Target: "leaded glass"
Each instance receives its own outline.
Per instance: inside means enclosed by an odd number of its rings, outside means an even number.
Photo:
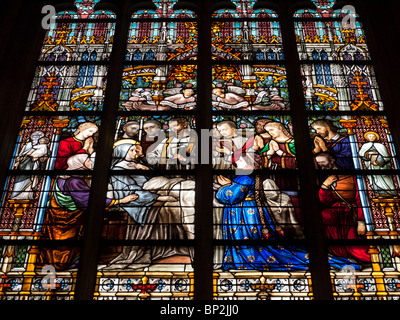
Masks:
[[[27,104],[26,111],[99,111],[103,108],[104,93],[107,82],[107,76],[108,67],[105,65],[85,65],[66,65],[38,66],[35,75],[32,85]]]
[[[2,270],[7,283],[15,283],[3,292],[6,299],[49,299],[53,297],[60,299],[71,299],[75,289],[76,272],[79,268],[82,236],[85,232],[84,225],[91,187],[93,168],[96,161],[96,154],[108,69],[108,59],[112,49],[115,15],[110,11],[95,11],[94,6],[98,1],[75,1],[77,11],[58,12],[55,22],[47,31],[28,97],[25,111],[9,168],[9,173],[3,191],[1,210],[1,239],[11,242],[2,249]],[[112,206],[111,200],[107,200],[107,204]],[[52,281],[47,280],[50,273]]]
[[[228,110],[241,110],[268,111],[272,110],[276,111],[289,110],[290,106],[288,94],[288,89],[286,77],[286,71],[284,67],[279,65],[227,65],[214,65],[213,70],[213,84],[212,97],[214,109],[223,111]]]
[[[308,251],[305,246],[299,245],[298,241],[304,240],[303,220],[297,173],[296,146],[290,109],[289,94],[280,26],[277,13],[268,9],[254,9],[255,1],[232,1],[236,6],[236,10],[222,9],[214,13],[212,28],[212,95],[213,117],[212,144],[214,177],[213,230],[214,241],[219,244],[214,247],[214,299],[295,299],[307,299],[311,296]],[[298,290],[293,283],[301,283]]]
[[[99,0],[75,0],[70,7],[62,6],[44,36],[22,104],[16,100],[22,114],[11,142],[12,152],[5,161],[0,204],[0,299],[5,300],[70,300],[74,299],[119,300],[311,300],[329,296],[337,300],[399,300],[400,247],[398,243],[400,224],[400,180],[396,131],[388,113],[393,111],[380,84],[382,67],[375,64],[368,37],[375,38],[363,28],[371,26],[349,5],[343,6],[335,0],[312,0],[307,4],[284,2],[271,3],[272,8],[262,8],[267,2],[252,0],[218,1],[208,8],[206,4],[174,0],[124,1],[115,5],[118,16]],[[281,17],[282,11],[293,17]]]
[[[398,249],[397,245],[375,245],[371,240],[397,239],[399,220],[398,206],[399,198],[399,186],[398,163],[389,125],[368,47],[361,19],[355,12],[346,13],[344,9],[334,9],[335,1],[313,1],[316,6],[315,10],[308,9],[300,10],[295,14],[295,29],[299,56],[301,60],[301,69],[306,107],[308,111],[308,122],[315,168],[317,172],[318,196],[324,229],[324,234],[330,253],[353,260],[353,264],[344,264],[337,270],[331,272],[335,299],[378,299],[390,292],[386,284],[398,275],[399,268],[397,255]],[[356,20],[353,26],[348,26],[344,21],[350,16]]]
[[[180,110],[190,111],[197,109],[197,65],[190,65],[183,64],[179,65],[136,65],[132,67],[128,67],[124,69],[120,97],[120,110],[127,111],[169,111]]]
[[[232,1],[237,6],[237,10],[227,9],[223,9],[216,11],[213,15],[214,20],[212,23],[212,53],[214,59],[233,60],[283,60],[284,58],[282,43],[282,37],[280,31],[279,23],[277,19],[277,15],[274,11],[266,9],[252,9],[256,1],[250,1],[246,3],[243,1]],[[245,20],[253,17],[254,20]]]
[[[193,271],[194,248],[183,243],[195,239],[194,225],[195,217],[195,197],[196,179],[193,175],[198,158],[196,123],[197,99],[197,23],[195,13],[189,10],[173,8],[177,1],[153,1],[155,9],[140,10],[132,14],[126,49],[112,155],[107,195],[118,203],[116,207],[107,207],[104,218],[102,238],[107,241],[117,241],[118,245],[103,245],[98,262],[98,299],[143,299],[191,299],[194,288],[194,275]]]

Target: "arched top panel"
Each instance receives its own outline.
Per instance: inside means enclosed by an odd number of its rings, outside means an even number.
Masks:
[[[76,0],[74,3],[78,11],[67,10],[58,12],[56,15],[56,19],[116,19],[116,14],[110,10],[95,10],[95,6],[101,1],[99,0],[90,0],[86,1],[80,0]]]
[[[196,18],[196,13],[191,10],[187,10],[183,9],[175,10],[173,9],[174,5],[179,1],[177,0],[153,0],[154,5],[156,6],[156,10],[143,9],[135,12],[132,16],[133,19],[146,19],[169,18],[178,18],[176,19],[185,18]]]
[[[354,6],[347,5],[342,8],[337,9],[333,9],[336,3],[336,0],[310,0],[315,5],[316,9],[301,9],[295,12],[294,17],[297,18],[343,18],[349,15],[353,17],[359,17],[355,10]]]
[[[276,12],[272,10],[268,9],[254,9],[253,7],[257,0],[249,0],[251,1],[245,0],[246,1],[240,0],[231,0],[236,7],[236,9],[220,9],[214,12],[213,17],[216,18],[277,18],[278,16]]]
[[[77,0],[74,3],[76,7],[76,11],[70,10],[59,11],[56,16],[56,20],[49,24],[42,48],[41,61],[62,63],[66,61],[107,61],[111,53],[115,28],[116,14],[111,11],[106,9],[96,10],[95,6],[101,1],[97,0],[89,0],[85,1]]]

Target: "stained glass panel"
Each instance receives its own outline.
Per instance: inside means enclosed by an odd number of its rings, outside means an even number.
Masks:
[[[153,1],[156,10],[139,10],[132,15],[125,59],[127,63],[135,63],[138,61],[173,61],[196,60],[198,35],[196,15],[193,11],[182,9],[174,9],[174,5],[178,2],[177,1]]]
[[[295,28],[298,52],[301,60],[301,69],[312,147],[319,188],[318,196],[324,228],[324,234],[330,253],[353,260],[353,263],[344,263],[339,269],[331,272],[335,299],[375,299],[394,294],[395,290],[389,285],[397,282],[399,276],[398,247],[392,244],[374,244],[371,240],[384,240],[397,239],[399,224],[398,202],[399,196],[399,177],[397,156],[374,69],[360,17],[356,13],[334,8],[335,1],[313,1],[317,10],[300,10],[295,15]],[[344,21],[350,13],[356,20],[353,26],[345,25]]]
[[[103,224],[102,238],[114,245],[103,245],[98,262],[98,299],[136,300],[153,299],[191,299],[194,292],[194,275],[193,270],[194,248],[185,244],[195,239],[194,227],[195,213],[195,178],[193,169],[198,162],[196,123],[197,99],[197,27],[196,15],[191,10],[173,8],[177,1],[153,1],[154,9],[140,10],[134,13],[131,18],[123,71],[117,120],[115,131],[107,197],[115,201],[115,206],[106,208]]]
[[[179,65],[145,65],[147,66],[136,65],[132,67],[128,67],[124,69],[120,98],[120,110],[127,111],[169,111],[180,110],[190,111],[197,109],[197,65],[190,65],[183,64]]]
[[[179,22],[160,22],[156,20],[138,20],[140,21],[133,20],[130,27],[130,31],[127,48],[126,57],[127,62],[135,63],[138,61],[171,61],[196,60],[197,50],[197,22],[191,21],[179,20]]]
[[[377,83],[373,67],[369,65],[343,65],[327,63],[318,63],[312,64],[306,64],[302,65],[303,84],[305,95],[306,105],[309,110],[322,111],[381,111],[384,109],[379,89]]]
[[[299,58],[303,60],[324,60],[334,61],[336,60],[347,61],[351,60],[358,61],[370,60],[370,56],[366,42],[367,42],[361,22],[357,20],[355,29],[348,29],[344,28],[341,19],[331,20],[324,20],[321,17],[321,21],[304,20],[295,22],[296,30],[296,38],[298,45]],[[297,14],[297,18],[311,18],[315,17],[310,13],[304,12]],[[315,56],[315,52],[319,53],[318,59]]]
[[[98,111],[102,110],[104,97],[104,93],[107,82],[108,65],[84,65],[66,65],[38,66],[32,84],[27,104],[26,111]]]
[[[268,299],[308,299],[312,296],[307,247],[298,243],[304,240],[303,220],[297,174],[296,147],[290,110],[289,95],[285,65],[276,62],[285,58],[277,13],[267,9],[253,9],[255,1],[232,1],[236,6],[236,10],[222,9],[214,13],[212,28],[213,87],[212,92],[213,119],[212,144],[214,177],[213,234],[215,244],[213,261],[214,275],[214,298],[255,300]],[[245,60],[252,62],[244,65]]]
[[[132,255],[119,265],[104,265],[103,259],[109,262],[110,248],[104,248],[100,261],[101,265],[99,270],[97,300],[189,300],[193,299],[194,289],[194,274],[188,254],[191,248],[183,247],[145,247],[141,246],[137,256],[140,256],[137,263],[132,262]],[[159,259],[150,263],[145,259],[148,254],[159,257]],[[136,247],[124,247],[122,250],[127,254]],[[163,258],[163,256],[174,255],[170,257]],[[114,246],[111,250],[115,250]]]
[[[118,21],[127,27],[127,39],[113,49],[117,16],[95,0],[74,0],[76,10],[58,11],[56,20],[46,32],[26,102],[22,120],[1,192],[0,213],[0,295],[2,300],[70,300],[85,287],[78,279],[80,273],[92,275],[95,300],[195,300],[195,275],[206,276],[207,284],[200,283],[199,298],[209,295],[216,300],[311,300],[332,290],[334,299],[350,300],[400,299],[400,247],[397,243],[400,229],[400,173],[394,139],[379,87],[373,57],[370,53],[361,17],[347,6],[340,10],[335,0],[311,0],[312,8],[297,10],[294,15],[295,43],[287,44],[286,49],[297,49],[300,65],[304,102],[289,94],[288,80],[296,90],[296,76],[286,68],[287,57],[278,13],[253,0],[232,0],[230,4],[220,2],[211,16],[211,50],[206,57],[199,57],[203,19],[177,0],[154,0],[144,8],[139,4]],[[111,158],[110,166],[102,160],[100,173],[95,169],[100,131],[111,132],[110,150],[102,150]],[[105,99],[107,87],[115,82],[108,74],[110,65],[113,78],[119,65],[123,71],[119,95]],[[91,262],[80,257],[92,239],[99,242],[97,266],[90,269]],[[322,257],[308,253],[323,245],[327,248],[327,269],[321,272],[316,264]],[[302,165],[315,172],[315,181],[300,181]],[[106,196],[99,213],[89,205],[98,194]],[[321,230],[321,246],[311,245],[307,236]],[[210,207],[194,201],[197,195],[213,195]],[[197,145],[199,130],[209,143],[208,150],[199,150]],[[107,103],[115,106],[116,118],[105,119]],[[310,206],[303,201],[308,192],[313,192],[316,201]],[[197,165],[211,152],[212,163],[206,167]],[[330,283],[318,283],[325,272],[330,274]],[[195,247],[201,259],[208,256],[208,261],[195,261]],[[210,232],[206,236],[199,232],[205,225]],[[354,25],[344,24],[347,18],[355,18]],[[207,182],[213,182],[206,191],[201,187]],[[297,148],[309,142],[310,150]],[[188,4],[201,11],[201,4]],[[209,69],[201,70],[207,58]],[[307,123],[298,123],[303,113]],[[84,237],[91,230],[96,237]],[[209,93],[197,90],[208,87]]]
[[[228,9],[222,9],[217,11],[213,14],[212,29],[212,49],[213,59],[232,60],[283,60],[284,56],[279,23],[277,19],[277,15],[274,11],[266,9],[253,9],[255,1],[246,2],[240,1],[232,1],[237,6],[236,10]],[[252,17],[255,20],[245,20]]]
[[[237,161],[243,158],[251,160],[255,162],[251,170],[283,170],[281,169],[294,170],[297,168],[295,142],[293,135],[293,129],[290,116],[278,115],[263,116],[257,115],[248,115],[247,112],[245,116],[221,115],[215,115],[212,134],[213,140],[212,148],[214,169],[237,169],[238,165]],[[297,183],[293,182],[292,187],[297,188]]]
[[[212,25],[212,52],[215,59],[240,60],[284,60],[282,44],[282,38],[279,27],[279,22],[266,19],[255,22],[227,21],[223,20],[219,21],[214,21]],[[232,18],[228,15],[220,15],[221,18]]]
[[[111,53],[115,28],[115,22],[108,13],[102,12],[97,14],[96,20],[100,22],[71,22],[71,15],[67,13],[58,16],[57,24],[51,26],[46,35],[42,48],[40,60],[49,63],[53,62],[74,61],[95,61],[108,60]],[[90,47],[90,54],[86,53]]]
[[[98,1],[76,1],[77,11],[59,12],[56,21],[47,32],[29,93],[25,111],[20,127],[2,196],[0,220],[0,234],[6,245],[2,247],[1,264],[7,289],[3,291],[5,299],[71,299],[74,293],[77,271],[80,264],[81,246],[91,187],[93,167],[95,163],[108,68],[108,60],[112,45],[115,20],[115,15],[109,11],[95,11],[94,6]]]
[[[212,97],[214,109],[224,111],[229,110],[233,111],[240,110],[268,111],[272,110],[277,111],[290,110],[285,66],[275,65],[227,65],[214,65],[213,70],[213,84]]]

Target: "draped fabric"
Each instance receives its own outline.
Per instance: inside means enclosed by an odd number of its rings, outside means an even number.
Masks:
[[[75,138],[76,137],[70,137],[60,141],[58,148],[57,159],[56,157],[55,168],[56,170],[65,169],[69,168],[68,167],[67,162],[70,157],[76,154],[83,154],[87,152],[83,149],[84,142]]]
[[[367,142],[360,148],[359,155],[363,161],[367,169],[372,170],[388,170],[392,169],[391,161],[391,157],[386,147],[382,143],[374,142]],[[378,196],[389,197],[397,196],[397,192],[393,180],[392,176],[388,175],[367,175],[373,189]]]
[[[274,218],[264,205],[261,209],[264,216],[265,224],[263,224],[262,218],[259,213],[255,198],[255,178],[250,176],[238,176],[232,180],[232,184],[221,187],[216,194],[216,198],[225,205],[223,217],[223,239],[230,240],[263,240],[262,229],[267,228],[271,240],[278,240],[283,239],[284,235],[279,232],[274,223]],[[308,252],[302,247],[290,245],[281,246],[281,245],[267,246],[268,240],[266,240],[266,246],[251,246],[239,245],[227,246],[225,249],[224,259],[222,267],[224,270],[235,269],[247,269],[280,271],[301,270],[307,270],[309,266],[309,261]],[[331,266],[339,269],[346,265],[353,265],[356,270],[360,268],[353,260],[329,255],[329,261]]]
[[[324,206],[322,213],[323,222],[325,227],[325,236],[329,239],[359,239],[360,237],[357,232],[357,221],[364,221],[364,219],[361,202],[356,186],[356,183],[353,176],[345,176],[339,175],[336,184],[335,190],[319,188],[319,200]],[[330,249],[334,254],[355,259],[358,261],[370,262],[371,260],[368,250],[368,246],[331,246]],[[350,209],[349,205],[353,206]]]
[[[52,195],[46,210],[46,216],[43,223],[43,231],[42,239],[49,240],[76,240],[80,239],[83,233],[83,223],[84,213],[88,205],[89,193],[89,188],[83,179],[78,177],[70,177],[66,179],[58,178],[54,182]],[[53,265],[58,270],[65,270],[73,267],[77,260],[79,255],[79,250],[75,247],[58,246],[57,248],[48,248],[42,247],[39,256],[39,264],[48,265]],[[107,204],[111,204],[111,200],[107,200]]]
[[[82,221],[83,210],[79,209],[71,211],[65,209],[56,202],[55,197],[52,197],[48,208],[46,217],[43,226],[43,234],[42,239],[51,240],[77,240],[81,238],[82,234],[82,228],[81,219]],[[57,246],[56,248],[52,247],[53,248],[41,247],[38,259],[38,265],[52,265],[58,270],[65,270],[71,268],[76,261],[79,255],[79,250],[77,247]]]
[[[183,193],[183,187],[179,187],[174,193],[174,187],[184,182],[180,178],[172,179],[161,177],[155,177],[149,180],[146,176],[132,175],[113,175],[110,181],[113,189],[114,195],[118,198],[134,193],[140,195],[137,199],[127,204],[119,205],[120,209],[124,210],[128,213],[128,217],[125,240],[165,240],[188,239],[190,232],[182,224],[184,216],[180,209]],[[122,252],[103,267],[104,270],[127,269],[142,269],[148,267],[153,264],[156,260],[168,258],[175,256],[191,256],[193,259],[193,253],[189,248],[176,245],[160,246],[127,245],[122,248]],[[123,170],[129,168],[129,162],[134,161],[126,157],[128,151],[132,144],[124,144],[114,148],[114,160],[112,164],[112,170]],[[170,195],[177,201],[172,205],[168,202],[157,200],[162,195]],[[193,212],[186,215],[193,218]],[[194,201],[194,194],[190,192],[189,197],[192,196]]]
[[[352,170],[354,169],[353,159],[349,137],[337,135],[330,140],[326,140],[328,150],[335,156],[337,165],[342,168]]]
[[[56,178],[53,182],[52,191],[46,210],[46,215],[43,224],[42,235],[41,239],[48,240],[80,240],[83,234],[83,219],[88,206],[90,191],[89,183],[84,176],[74,176],[64,175]],[[41,247],[38,262],[39,265],[52,265],[58,270],[65,270],[76,267],[79,257],[79,248],[68,246],[58,246],[56,247]],[[88,158],[88,154],[78,154],[68,158],[68,170],[85,170],[84,163]],[[110,199],[106,199],[106,206],[112,205],[114,201]]]
[[[112,175],[110,183],[112,185],[113,195],[113,199],[121,199],[129,195],[134,193],[139,196],[136,200],[129,203],[119,205],[119,207],[126,211],[135,222],[144,225],[146,222],[151,205],[155,202],[157,195],[142,189],[143,185],[147,180],[146,176],[134,175]],[[130,169],[129,164],[135,160],[127,157],[128,150],[134,145],[131,143],[127,143],[115,147],[113,154],[112,170],[123,170]]]

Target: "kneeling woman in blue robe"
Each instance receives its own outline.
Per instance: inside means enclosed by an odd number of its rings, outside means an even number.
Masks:
[[[274,223],[273,218],[265,205],[262,206],[262,211],[265,219],[261,220],[255,197],[255,177],[251,176],[239,175],[231,181],[222,177],[222,187],[217,191],[216,197],[219,202],[225,205],[223,216],[223,239],[230,240],[258,240],[265,239],[265,233],[269,234],[267,239],[274,240],[284,239],[284,235]],[[283,246],[277,245],[255,246],[233,245],[225,247],[224,260],[222,266],[222,270],[237,269],[264,270],[279,271],[307,270],[309,266],[309,261],[308,252],[303,248],[299,246],[287,245]],[[351,265],[357,270],[361,268],[354,261],[346,258],[342,258],[329,255],[329,262],[332,267],[340,269],[347,265]]]

